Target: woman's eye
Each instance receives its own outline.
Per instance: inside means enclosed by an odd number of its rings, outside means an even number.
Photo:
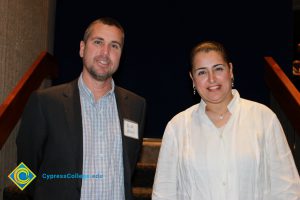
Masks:
[[[200,71],[199,70],[198,75],[202,76],[206,74],[206,71]]]

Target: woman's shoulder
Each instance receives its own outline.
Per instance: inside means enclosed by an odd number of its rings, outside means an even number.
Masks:
[[[194,105],[193,105],[186,109],[178,113],[174,116],[173,115],[172,119],[168,122],[174,124],[182,123],[188,118],[196,111],[197,111],[199,107],[199,103]]]
[[[261,103],[247,99],[245,99],[241,98],[241,108],[246,111],[248,112],[255,113],[259,113],[265,115],[274,116],[275,114],[269,107]]]
[[[174,116],[171,119],[167,124],[167,125],[164,132],[164,137],[168,137],[169,136],[173,138],[173,139],[177,138],[181,138],[185,136],[186,130],[186,126],[189,119],[192,115],[195,110],[196,112],[199,104],[196,104],[178,113]]]

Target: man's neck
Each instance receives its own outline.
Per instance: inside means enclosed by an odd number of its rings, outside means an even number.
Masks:
[[[86,76],[83,74],[82,78],[84,82],[89,89],[92,93],[96,101],[98,100],[105,95],[109,91],[112,89],[112,79],[111,77],[104,81],[100,81],[96,80],[89,76]]]

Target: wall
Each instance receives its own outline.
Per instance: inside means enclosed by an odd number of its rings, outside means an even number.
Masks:
[[[0,11],[1,15],[0,20],[0,97],[0,103],[2,103],[15,86],[22,76],[38,56],[41,51],[47,50],[53,54],[54,23],[56,0],[0,0]],[[2,200],[2,195],[3,187],[12,183],[6,176],[16,167],[16,150],[15,141],[17,126],[3,147],[0,152],[0,200]]]

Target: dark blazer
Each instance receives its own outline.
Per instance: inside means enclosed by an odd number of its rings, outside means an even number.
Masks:
[[[18,163],[23,162],[36,174],[36,178],[26,189],[34,199],[50,200],[79,200],[80,196],[82,179],[57,179],[47,180],[43,178],[43,174],[66,174],[70,173],[75,174],[82,174],[83,150],[83,138],[82,123],[80,99],[78,85],[78,80],[69,83],[34,92],[29,99],[24,111],[17,140],[16,139]],[[116,86],[115,93],[122,133],[124,176],[125,196],[127,200],[133,199],[132,194],[131,180],[138,158],[142,142],[145,117],[146,104],[145,99],[127,90]],[[123,119],[128,119],[138,123],[139,127],[138,133],[140,139],[134,139],[124,135],[123,126]]]

